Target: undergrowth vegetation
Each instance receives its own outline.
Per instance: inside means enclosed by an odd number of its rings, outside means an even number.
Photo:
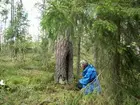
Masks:
[[[35,24],[36,28],[41,29],[38,35],[38,40],[32,40],[31,36],[35,37],[36,34],[30,35],[29,30],[29,25],[28,14],[26,11],[25,4],[20,0],[0,0],[0,81],[4,81],[5,85],[0,86],[0,105],[140,105],[140,11],[140,0],[39,0],[42,2],[35,4],[39,6],[40,14],[40,26]],[[57,56],[55,53],[60,51],[61,56],[57,57],[65,58],[61,51],[65,53],[64,49],[56,50],[58,40],[61,39],[68,39],[73,46],[70,52],[66,58],[72,55],[72,59],[65,59],[73,61],[73,71],[71,68],[71,74],[74,74],[72,83],[63,85],[57,84],[54,81],[54,72],[56,71],[61,74],[55,63]],[[83,95],[83,90],[79,91],[76,87],[77,82],[80,76],[78,75],[81,73],[79,65],[82,59],[86,60],[90,63],[94,65],[97,70],[102,91],[101,94],[94,93],[87,95]]]
[[[0,79],[4,81],[6,85],[5,87],[1,87],[0,90],[0,104],[3,105],[95,105],[93,104],[100,105],[113,105],[114,101],[114,95],[109,96],[109,93],[111,93],[110,89],[112,89],[107,85],[106,81],[110,82],[111,85],[111,83],[109,75],[105,78],[101,76],[99,78],[101,83],[102,89],[102,93],[100,94],[93,93],[85,96],[82,91],[78,91],[76,88],[76,81],[77,83],[76,77],[73,81],[72,84],[62,85],[54,83],[54,61],[52,64],[48,71],[45,70],[39,66],[36,66],[37,62],[39,62],[34,60],[32,63],[32,59],[28,59],[23,65],[21,62],[16,62],[16,63],[10,59],[5,55],[1,55],[0,58]],[[122,93],[126,96],[122,105],[139,105],[138,103],[139,101],[127,93]],[[104,76],[105,76],[108,71],[104,71]]]

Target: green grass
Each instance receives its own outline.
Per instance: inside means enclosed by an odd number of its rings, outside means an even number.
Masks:
[[[33,60],[30,58],[28,56],[25,63],[18,61],[14,62],[7,56],[0,56],[0,80],[3,79],[7,86],[10,86],[7,89],[3,88],[0,89],[0,105],[96,105],[113,105],[114,99],[114,95],[107,95],[110,91],[110,89],[106,82],[110,77],[106,75],[106,78],[100,78],[100,80],[102,87],[102,93],[101,95],[91,94],[84,96],[83,96],[82,92],[75,90],[75,80],[72,84],[68,85],[63,85],[55,84],[53,79],[54,75],[54,63],[52,60],[50,64],[49,70],[45,70],[37,64],[38,61]],[[134,103],[136,103],[135,100],[131,99],[131,97],[126,94],[126,98],[123,105],[134,105]],[[135,104],[135,105],[139,105],[140,104]]]
[[[0,90],[1,93],[0,98],[0,105],[38,105],[41,103],[52,105],[59,105],[64,104],[65,96],[67,94],[71,92],[75,92],[72,90],[65,89],[70,86],[67,86],[56,84],[54,82],[53,77],[54,75],[52,71],[54,70],[45,71],[40,69],[34,69],[35,64],[32,64],[30,68],[31,61],[28,61],[28,63],[24,65],[16,62],[12,62],[8,57],[0,57],[0,79],[3,79],[7,86],[9,86],[10,89],[9,90],[3,89]],[[31,68],[33,69],[28,69]]]

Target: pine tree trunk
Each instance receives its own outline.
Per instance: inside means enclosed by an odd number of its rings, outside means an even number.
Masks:
[[[79,78],[80,72],[80,51],[81,39],[79,35],[78,41],[78,45],[77,58],[77,75]]]
[[[65,83],[71,82],[73,77],[73,52],[72,43],[65,39],[61,39],[63,40],[59,40],[56,44],[56,53],[55,51],[56,59],[56,65],[55,72],[55,76],[54,78],[56,83],[64,84]]]

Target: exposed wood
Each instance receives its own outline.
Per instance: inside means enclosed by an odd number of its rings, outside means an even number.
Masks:
[[[71,81],[73,77],[73,52],[72,43],[65,39],[60,39],[62,40],[58,40],[56,44],[56,49],[55,47],[56,51],[55,50],[56,62],[55,75],[54,79],[55,77],[55,81],[56,83],[60,83],[62,84],[67,83]]]

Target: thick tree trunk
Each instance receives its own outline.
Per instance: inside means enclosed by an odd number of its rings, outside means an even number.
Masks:
[[[73,52],[72,43],[65,39],[61,39],[63,40],[59,40],[56,44],[56,54],[55,52],[56,58],[56,64],[55,75],[54,79],[55,77],[55,81],[56,83],[65,84],[63,83],[71,82],[73,77]]]

